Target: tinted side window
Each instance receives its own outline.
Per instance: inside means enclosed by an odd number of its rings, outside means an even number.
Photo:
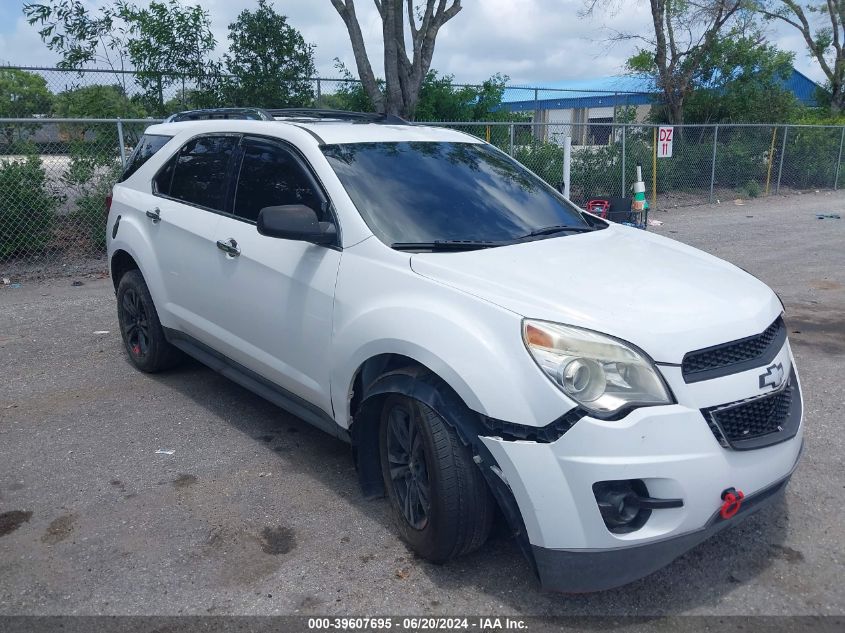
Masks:
[[[180,150],[176,158],[175,167],[169,192],[170,197],[212,209],[222,211],[225,207],[225,196],[228,182],[227,177],[229,161],[239,140],[236,136],[209,136],[192,139]]]
[[[238,217],[256,222],[260,210],[264,207],[299,204],[306,205],[315,210],[322,222],[322,197],[315,190],[311,179],[291,153],[278,145],[253,141],[247,141],[243,147],[243,158],[240,168],[235,198],[234,214]]]
[[[171,158],[161,169],[155,177],[153,182],[154,186],[154,193],[156,193],[169,196],[175,165],[179,154]]]
[[[130,157],[119,181],[122,182],[129,178],[134,173],[173,137],[161,135],[143,135],[137,145]]]

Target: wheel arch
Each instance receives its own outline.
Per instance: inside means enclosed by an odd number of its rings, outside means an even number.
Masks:
[[[385,354],[373,356],[362,363],[355,374],[350,392],[351,396],[349,403],[352,421],[350,428],[354,458],[362,490],[367,497],[383,496],[384,491],[379,461],[379,431],[381,407],[385,399],[392,394],[404,395],[425,403],[457,430],[462,442],[468,445],[472,432],[478,433],[481,423],[478,414],[470,409],[448,382],[423,363],[413,358],[399,354]]]
[[[470,409],[457,392],[439,375],[415,359],[397,354],[381,354],[364,361],[356,373],[350,404],[354,406],[350,433],[354,459],[362,492],[366,498],[384,497],[385,491],[381,470],[379,447],[379,431],[383,401],[390,395],[401,394],[423,402],[456,431],[460,440],[471,453],[482,474],[520,549],[536,572],[536,566],[527,537],[524,521],[512,492],[500,475],[501,471],[495,459],[478,437],[489,432],[484,422],[484,415]]]
[[[135,269],[140,271],[140,267],[134,258],[125,249],[117,249],[112,255],[110,261],[110,273],[113,285],[116,292],[121,279],[126,272]]]

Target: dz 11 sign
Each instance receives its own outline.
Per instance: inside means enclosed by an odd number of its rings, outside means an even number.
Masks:
[[[657,158],[668,158],[672,157],[672,151],[674,132],[674,128],[669,126],[665,127],[661,126],[658,131]]]

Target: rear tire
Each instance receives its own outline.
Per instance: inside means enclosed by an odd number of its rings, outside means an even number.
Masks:
[[[460,441],[455,430],[427,405],[403,395],[391,395],[386,398],[382,411],[380,433],[380,452],[384,484],[402,536],[417,554],[434,563],[441,563],[479,548],[488,538],[495,512],[495,505],[482,475],[467,449]]]
[[[166,339],[148,288],[139,270],[134,269],[125,273],[120,280],[117,291],[117,299],[118,319],[125,348],[132,364],[141,371],[148,373],[155,373],[172,367],[178,363],[182,357],[178,349],[171,345]]]

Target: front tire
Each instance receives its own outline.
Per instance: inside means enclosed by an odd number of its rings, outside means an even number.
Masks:
[[[117,295],[118,319],[125,348],[132,363],[139,370],[148,373],[155,373],[172,367],[182,359],[179,350],[172,346],[166,339],[148,288],[139,270],[135,269],[125,273],[118,284]]]
[[[380,452],[384,484],[402,536],[417,554],[433,563],[441,563],[479,548],[486,540],[491,528],[495,505],[481,473],[467,449],[460,441],[455,430],[426,404],[403,395],[391,395],[386,398],[382,411],[380,434]]]

